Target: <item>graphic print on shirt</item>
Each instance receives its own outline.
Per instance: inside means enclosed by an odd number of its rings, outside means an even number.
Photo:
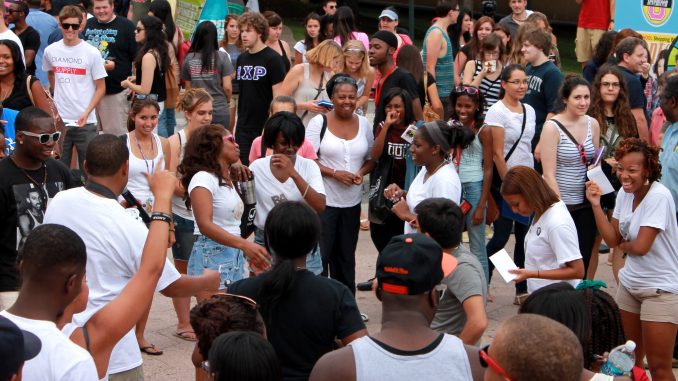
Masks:
[[[406,158],[406,154],[409,144],[403,143],[399,143],[387,142],[387,151],[388,155],[397,160]]]
[[[279,195],[271,196],[271,200],[273,201],[274,205],[277,205],[283,202],[288,201],[284,193]]]
[[[16,234],[17,250],[21,249],[26,239],[32,230],[43,223],[44,213],[49,202],[58,192],[64,189],[64,184],[61,182],[48,183],[40,187],[32,183],[17,184],[12,187],[16,204],[17,216],[17,230]]]
[[[104,60],[108,59],[110,53],[108,49],[109,45],[116,43],[116,39],[119,32],[117,29],[110,28],[108,29],[87,29],[85,32],[85,40],[99,51],[101,55]]]
[[[267,72],[267,68],[264,66],[259,66],[246,65],[242,66],[237,66],[237,80],[246,80],[257,81],[266,76]]]
[[[543,79],[537,76],[530,75],[528,79],[528,94],[533,92],[538,93],[542,92],[541,91]]]

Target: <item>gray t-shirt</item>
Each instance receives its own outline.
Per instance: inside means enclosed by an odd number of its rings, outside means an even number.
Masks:
[[[181,80],[191,81],[191,86],[205,89],[213,98],[213,107],[214,111],[221,110],[228,112],[228,105],[223,88],[223,78],[232,74],[234,69],[228,54],[222,51],[218,51],[217,61],[212,67],[205,70],[202,69],[202,61],[200,53],[188,53],[182,66],[181,75]]]
[[[431,324],[431,328],[437,331],[455,335],[459,335],[463,329],[467,319],[463,307],[463,302],[470,297],[478,295],[482,295],[485,306],[487,302],[487,284],[482,266],[475,256],[464,246],[460,245],[453,254],[458,262],[456,269],[449,275],[443,279],[441,283],[447,286],[447,288]]]

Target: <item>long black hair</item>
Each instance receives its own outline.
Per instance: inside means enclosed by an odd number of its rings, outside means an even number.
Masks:
[[[218,49],[217,27],[210,21],[202,21],[197,27],[194,34],[189,53],[199,53],[201,57],[201,73],[207,72],[215,66]]]
[[[334,37],[339,36],[339,42],[342,46],[347,41],[353,39],[353,32],[357,32],[355,24],[355,17],[353,12],[351,8],[347,6],[340,6],[337,10],[334,16]]]
[[[465,32],[462,34],[463,20],[466,15],[469,15],[472,19],[472,14],[468,9],[461,7],[459,13],[456,23],[451,25],[448,29],[449,37],[455,57],[460,50],[460,46],[459,39],[463,36],[464,40],[466,43],[470,42],[472,37],[470,32]]]
[[[155,0],[150,3],[149,11],[153,13],[153,15],[162,21],[164,25],[165,29],[165,33],[168,41],[172,43],[176,30],[176,26],[174,21],[170,4],[167,0]]]
[[[160,59],[160,65],[161,71],[165,72],[170,64],[170,60],[168,50],[168,44],[163,31],[163,24],[161,20],[154,16],[145,15],[140,18],[140,22],[144,27],[145,37],[145,41],[138,53],[135,61],[135,65],[141,65],[142,57],[148,52],[152,50],[156,53],[156,60]]]
[[[309,21],[312,20],[318,21],[319,25],[319,31],[317,39],[318,44],[326,39],[326,37],[321,27],[322,25],[322,17],[315,12],[310,12],[306,17],[304,21],[304,45],[308,51],[317,46],[313,44],[313,37],[309,36],[306,30],[306,26]]]
[[[403,120],[404,124],[408,125],[417,121],[412,108],[412,98],[408,91],[398,87],[395,87],[388,90],[381,98],[377,109],[375,112],[374,123],[374,127],[378,126],[382,122],[386,120],[386,106],[394,97],[400,97],[404,103],[405,113]]]
[[[210,373],[214,373],[216,381],[236,380],[243,381],[277,381],[282,380],[282,371],[279,360],[273,347],[262,335],[256,333],[235,331],[222,334],[214,340],[212,347],[209,352],[209,363]]]
[[[9,40],[0,40],[0,45],[6,46],[10,51],[12,58],[14,67],[13,71],[14,79],[14,89],[18,89],[25,85],[26,81],[26,71],[23,59],[18,45],[16,42]],[[27,91],[32,91],[28,87]]]
[[[275,265],[267,274],[259,293],[259,300],[261,305],[263,318],[268,324],[274,320],[278,304],[293,287],[295,278],[295,269],[292,260],[298,258],[302,258],[309,254],[316,246],[320,236],[320,220],[316,212],[311,209],[306,203],[295,201],[286,201],[275,206],[267,216],[264,229],[265,233],[265,244],[268,251],[275,256]]]

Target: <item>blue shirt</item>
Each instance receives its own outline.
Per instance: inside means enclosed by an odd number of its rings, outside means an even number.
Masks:
[[[669,189],[672,195],[675,204],[678,206],[678,121],[671,124],[666,131],[662,140],[662,150],[659,155],[660,161],[662,168],[662,174],[661,183]]]
[[[44,86],[49,85],[48,76],[42,69],[42,61],[45,47],[49,45],[48,38],[52,32],[58,28],[56,19],[52,16],[38,9],[29,9],[29,13],[26,18],[26,23],[30,26],[37,30],[40,36],[40,46],[34,61],[36,64],[36,76]]]

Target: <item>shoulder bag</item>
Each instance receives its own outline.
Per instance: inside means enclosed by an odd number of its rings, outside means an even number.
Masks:
[[[429,122],[441,119],[440,115],[437,114],[432,108],[429,102],[428,97],[428,88],[427,84],[428,72],[424,72],[423,81],[424,87],[425,101],[423,107],[423,118],[425,122]]]
[[[52,118],[54,126],[57,132],[61,132],[62,137],[56,144],[54,150],[54,157],[59,158],[63,150],[63,144],[65,135],[67,131],[67,128],[62,118],[61,118],[54,100],[50,93],[41,85],[41,88],[45,94],[50,111],[49,112]],[[32,76],[28,74],[26,81],[26,86],[28,95],[33,106],[36,106],[31,86]]]

